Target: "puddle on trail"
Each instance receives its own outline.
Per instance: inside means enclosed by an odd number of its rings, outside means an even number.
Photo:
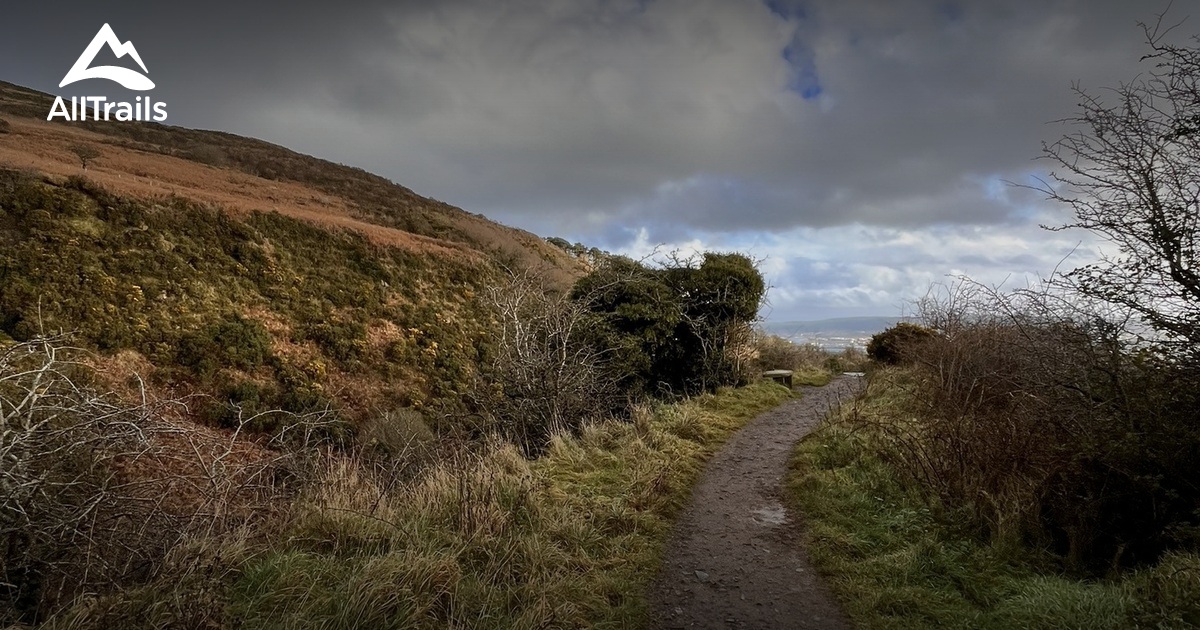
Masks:
[[[785,509],[782,505],[774,503],[764,507],[756,509],[751,512],[752,520],[759,525],[772,526],[785,524],[788,521]]]

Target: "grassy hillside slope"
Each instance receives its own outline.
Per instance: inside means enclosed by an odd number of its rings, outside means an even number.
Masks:
[[[233,211],[272,211],[322,225],[356,229],[381,242],[419,248],[439,246],[460,252],[479,252],[513,265],[544,267],[566,281],[577,267],[572,258],[531,233],[493,223],[484,217],[417,194],[408,189],[366,171],[307,156],[267,142],[226,133],[151,124],[85,121],[79,123],[45,122],[53,98],[48,95],[0,81],[0,117],[10,122],[10,133],[0,135],[0,163],[12,168],[29,168],[56,175],[80,174],[80,164],[70,150],[71,144],[83,142],[95,145],[102,154],[88,170],[88,176],[116,193],[143,197],[170,194],[222,205]]]
[[[94,361],[116,386],[137,371],[163,394],[201,392],[215,395],[214,402],[191,409],[199,421],[230,422],[229,401],[252,409],[275,406],[297,412],[333,404],[351,422],[370,413],[456,400],[486,348],[490,314],[476,299],[480,288],[494,282],[502,267],[532,270],[565,288],[582,270],[580,261],[535,235],[488,221],[355,168],[334,164],[253,139],[154,124],[45,122],[50,96],[0,82],[0,243],[0,335],[24,340],[40,332],[75,331],[77,344],[100,351]],[[100,154],[84,168],[73,148],[85,143]]]
[[[473,298],[480,285],[495,273],[484,259],[381,246],[356,231],[326,229],[275,213],[255,213],[235,218],[220,210],[177,197],[150,201],[114,196],[86,179],[40,179],[9,170],[0,175],[0,333],[22,341],[43,332],[75,331],[81,344],[101,351],[94,360],[109,366],[104,372],[119,379],[120,366],[136,368],[164,391],[191,385],[227,400],[299,411],[340,399],[348,411],[365,412],[369,407],[418,405],[450,396],[463,385],[484,347],[489,316]]]

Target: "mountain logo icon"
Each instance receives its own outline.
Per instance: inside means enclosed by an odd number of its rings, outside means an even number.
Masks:
[[[146,74],[148,71],[132,42],[121,43],[110,25],[105,23],[60,83],[59,88],[86,79],[106,79],[116,82],[129,90],[144,91],[153,89],[156,85],[146,76],[128,68],[116,66],[102,66],[90,67],[96,56],[106,44],[118,59],[128,54]]]

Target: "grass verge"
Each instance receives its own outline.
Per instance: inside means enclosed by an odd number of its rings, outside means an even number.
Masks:
[[[788,484],[789,501],[805,515],[809,553],[856,625],[866,628],[1179,628],[1200,627],[1200,554],[1168,554],[1157,566],[1104,581],[1082,581],[1054,572],[1048,559],[1027,550],[1001,548],[979,542],[951,527],[946,518],[939,518],[898,482],[898,477],[880,455],[885,446],[871,430],[871,422],[895,411],[906,391],[898,384],[903,374],[887,371],[876,374],[866,396],[834,417],[797,447]]]
[[[321,490],[298,505],[299,516],[287,543],[249,566],[234,588],[235,615],[248,627],[463,627],[486,628],[547,627],[630,627],[644,622],[647,591],[674,516],[684,504],[706,458],[734,431],[762,410],[778,404],[790,395],[784,388],[763,384],[642,412],[633,423],[603,423],[586,428],[578,438],[557,437],[544,457],[528,463],[511,446],[497,445],[469,464],[438,466],[413,487],[389,494],[347,468],[332,470]]]
[[[329,459],[319,478],[293,505],[278,536],[257,546],[207,552],[225,559],[215,573],[227,586],[214,594],[213,579],[202,585],[207,603],[197,611],[197,581],[179,580],[132,591],[78,608],[58,622],[58,627],[158,627],[211,624],[249,628],[628,628],[646,624],[647,592],[675,516],[685,504],[707,458],[746,421],[793,396],[788,389],[766,382],[674,404],[640,409],[632,422],[607,422],[586,427],[578,437],[558,436],[542,458],[526,461],[512,445],[496,443],[474,455],[436,464],[412,481],[398,483],[347,457]]]

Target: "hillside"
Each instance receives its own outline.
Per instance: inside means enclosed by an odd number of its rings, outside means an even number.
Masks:
[[[646,593],[672,525],[705,461],[739,426],[793,394],[770,382],[729,390],[752,373],[732,339],[745,339],[767,286],[751,260],[742,254],[707,252],[694,260],[656,268],[557,239],[548,241],[426,198],[376,176],[247,138],[147,124],[60,124],[41,121],[48,97],[12,86],[0,87],[0,459],[0,626],[28,628],[404,628],[639,627],[647,614]],[[691,400],[669,404],[683,393],[704,393]]]
[[[49,95],[0,81],[0,116],[11,123],[10,133],[0,136],[0,162],[11,168],[32,169],[52,175],[80,175],[80,164],[68,147],[75,143],[92,143],[102,154],[87,171],[87,177],[115,193],[141,198],[169,195],[220,205],[233,212],[270,211],[327,227],[349,228],[363,233],[376,242],[421,252],[437,251],[468,256],[478,253],[519,266],[542,265],[565,272],[560,276],[565,282],[577,269],[571,258],[532,233],[496,224],[482,216],[418,195],[409,189],[362,170],[304,155],[263,141],[221,132],[196,130],[157,124],[85,121],[80,123],[45,122],[52,100]]]
[[[51,97],[9,84],[0,87],[0,198],[0,338],[26,339],[40,332],[76,332],[74,342],[94,352],[92,361],[118,390],[135,372],[147,377],[153,394],[214,394],[213,404],[190,407],[199,420],[228,419],[228,402],[300,411],[332,404],[351,422],[368,411],[455,402],[487,348],[489,315],[475,297],[505,268],[532,269],[564,288],[582,271],[581,262],[540,238],[420,195],[375,175],[237,135],[141,123],[48,123],[44,119]],[[85,168],[72,149],[84,143],[99,153]]]

